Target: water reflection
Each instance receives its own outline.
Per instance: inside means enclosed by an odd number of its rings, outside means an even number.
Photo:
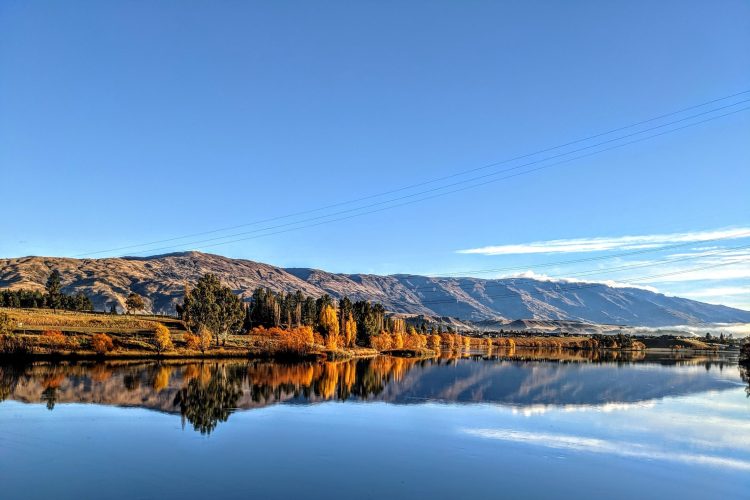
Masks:
[[[10,399],[30,403],[44,403],[50,411],[59,403],[90,403],[119,406],[134,406],[178,414],[198,432],[208,434],[235,412],[279,403],[306,404],[332,400],[376,400],[399,404],[419,404],[426,401],[456,403],[494,403],[530,411],[551,406],[556,407],[629,404],[667,397],[734,388],[737,383],[736,360],[719,357],[703,358],[650,358],[639,352],[635,357],[612,353],[608,359],[574,352],[562,353],[536,351],[524,353],[483,353],[418,360],[383,356],[365,360],[287,364],[265,361],[171,362],[153,363],[147,362],[0,364],[0,401]],[[742,371],[743,380],[749,383],[747,371]]]

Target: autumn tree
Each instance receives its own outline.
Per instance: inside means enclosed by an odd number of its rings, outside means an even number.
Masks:
[[[344,320],[342,333],[343,337],[344,346],[349,347],[353,347],[356,340],[357,332],[357,326],[355,321],[351,312],[349,312],[347,316]]]
[[[156,325],[154,333],[154,340],[156,348],[158,353],[173,349],[173,344],[170,332],[168,328],[160,323]]]
[[[184,339],[186,343],[186,347],[191,350],[200,350],[202,354],[210,347],[213,335],[207,327],[200,327],[197,334],[188,333],[184,334]]]
[[[91,342],[92,349],[99,354],[104,354],[114,349],[114,345],[112,339],[109,335],[102,333],[98,333],[93,335]]]
[[[129,313],[133,313],[137,311],[141,311],[145,309],[145,304],[143,299],[138,293],[131,292],[128,296],[125,303],[127,309]]]
[[[320,310],[319,325],[320,332],[321,332],[326,340],[326,345],[332,348],[337,348],[339,343],[339,323],[335,308],[330,304],[324,303]]]
[[[439,335],[435,334],[428,336],[428,344],[429,348],[434,350],[439,351],[441,346],[441,339]]]

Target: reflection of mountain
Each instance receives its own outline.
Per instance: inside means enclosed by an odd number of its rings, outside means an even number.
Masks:
[[[706,361],[701,365],[690,364],[664,365],[651,362],[596,362],[526,361],[473,358],[445,358],[430,360],[379,357],[368,360],[290,364],[250,361],[237,361],[176,364],[141,363],[0,365],[0,399],[12,399],[25,402],[45,402],[50,410],[58,403],[80,402],[122,406],[134,406],[180,414],[201,432],[208,433],[237,409],[252,409],[282,402],[307,403],[331,400],[377,400],[400,404],[413,404],[431,400],[460,403],[491,403],[519,406],[544,405],[598,405],[610,403],[630,403],[665,397],[735,387],[736,383],[724,369],[736,375],[736,369],[719,362]]]

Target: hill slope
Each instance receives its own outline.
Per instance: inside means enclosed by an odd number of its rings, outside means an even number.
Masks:
[[[147,297],[147,306],[154,312],[173,313],[175,304],[181,299],[185,284],[195,282],[203,273],[212,272],[246,300],[258,285],[285,292],[300,290],[309,295],[317,296],[327,293],[336,298],[366,299],[381,302],[392,312],[456,317],[473,321],[490,320],[501,321],[517,319],[566,320],[644,326],[664,326],[700,323],[750,323],[750,312],[659,294],[636,288],[614,288],[599,283],[582,286],[523,278],[492,279],[464,278],[437,278],[408,275],[383,276],[362,274],[338,274],[303,268],[284,269],[261,263],[195,252],[187,252],[142,258],[73,259],[69,258],[30,257],[0,260],[0,288],[41,288],[52,269],[61,271],[65,292],[82,291],[91,297],[97,309],[104,309],[114,301],[122,310],[125,297],[132,291]]]

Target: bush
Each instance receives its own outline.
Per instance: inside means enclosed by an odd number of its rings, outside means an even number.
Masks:
[[[91,342],[91,346],[94,351],[99,354],[104,354],[113,350],[114,348],[113,340],[110,336],[103,333],[99,333],[93,335]]]
[[[186,347],[191,350],[200,350],[203,354],[210,347],[213,336],[212,332],[205,327],[200,327],[198,334],[186,333],[184,337],[186,343]]]
[[[33,350],[32,346],[28,343],[27,339],[13,335],[0,335],[0,353],[17,356],[23,356],[31,354]]]
[[[186,345],[186,348],[190,350],[198,350],[200,343],[200,337],[191,333],[185,333],[183,337]]]
[[[392,340],[391,335],[385,332],[383,332],[378,335],[374,335],[370,337],[370,346],[374,349],[379,351],[383,351],[387,350],[391,348],[393,344]]]
[[[314,344],[314,334],[312,328],[309,326],[302,326],[281,332],[283,332],[280,341],[280,349],[284,352],[292,354],[306,354],[312,351]],[[329,339],[334,336],[329,335]],[[337,335],[336,338],[341,337]]]
[[[9,315],[3,312],[0,312],[0,335],[9,335],[13,333],[13,329],[14,323],[9,316]]]
[[[332,347],[330,341],[333,335],[330,335],[324,340],[320,334],[314,332],[310,326],[302,326],[286,330],[276,327],[272,327],[267,329],[261,326],[252,329],[251,334],[268,339],[266,342],[266,348],[272,350],[276,348],[279,352],[289,354],[301,355],[309,353],[314,349],[316,343],[322,344],[324,341],[327,347],[335,349],[337,344]],[[336,339],[340,341],[340,335],[335,335]]]
[[[62,332],[58,330],[46,330],[42,333],[42,337],[46,339],[48,343],[55,347],[64,347],[68,345],[68,340],[66,336]]]
[[[173,344],[170,332],[168,328],[162,324],[157,324],[155,328],[154,334],[155,344],[157,352],[161,353],[167,350],[173,349]]]

